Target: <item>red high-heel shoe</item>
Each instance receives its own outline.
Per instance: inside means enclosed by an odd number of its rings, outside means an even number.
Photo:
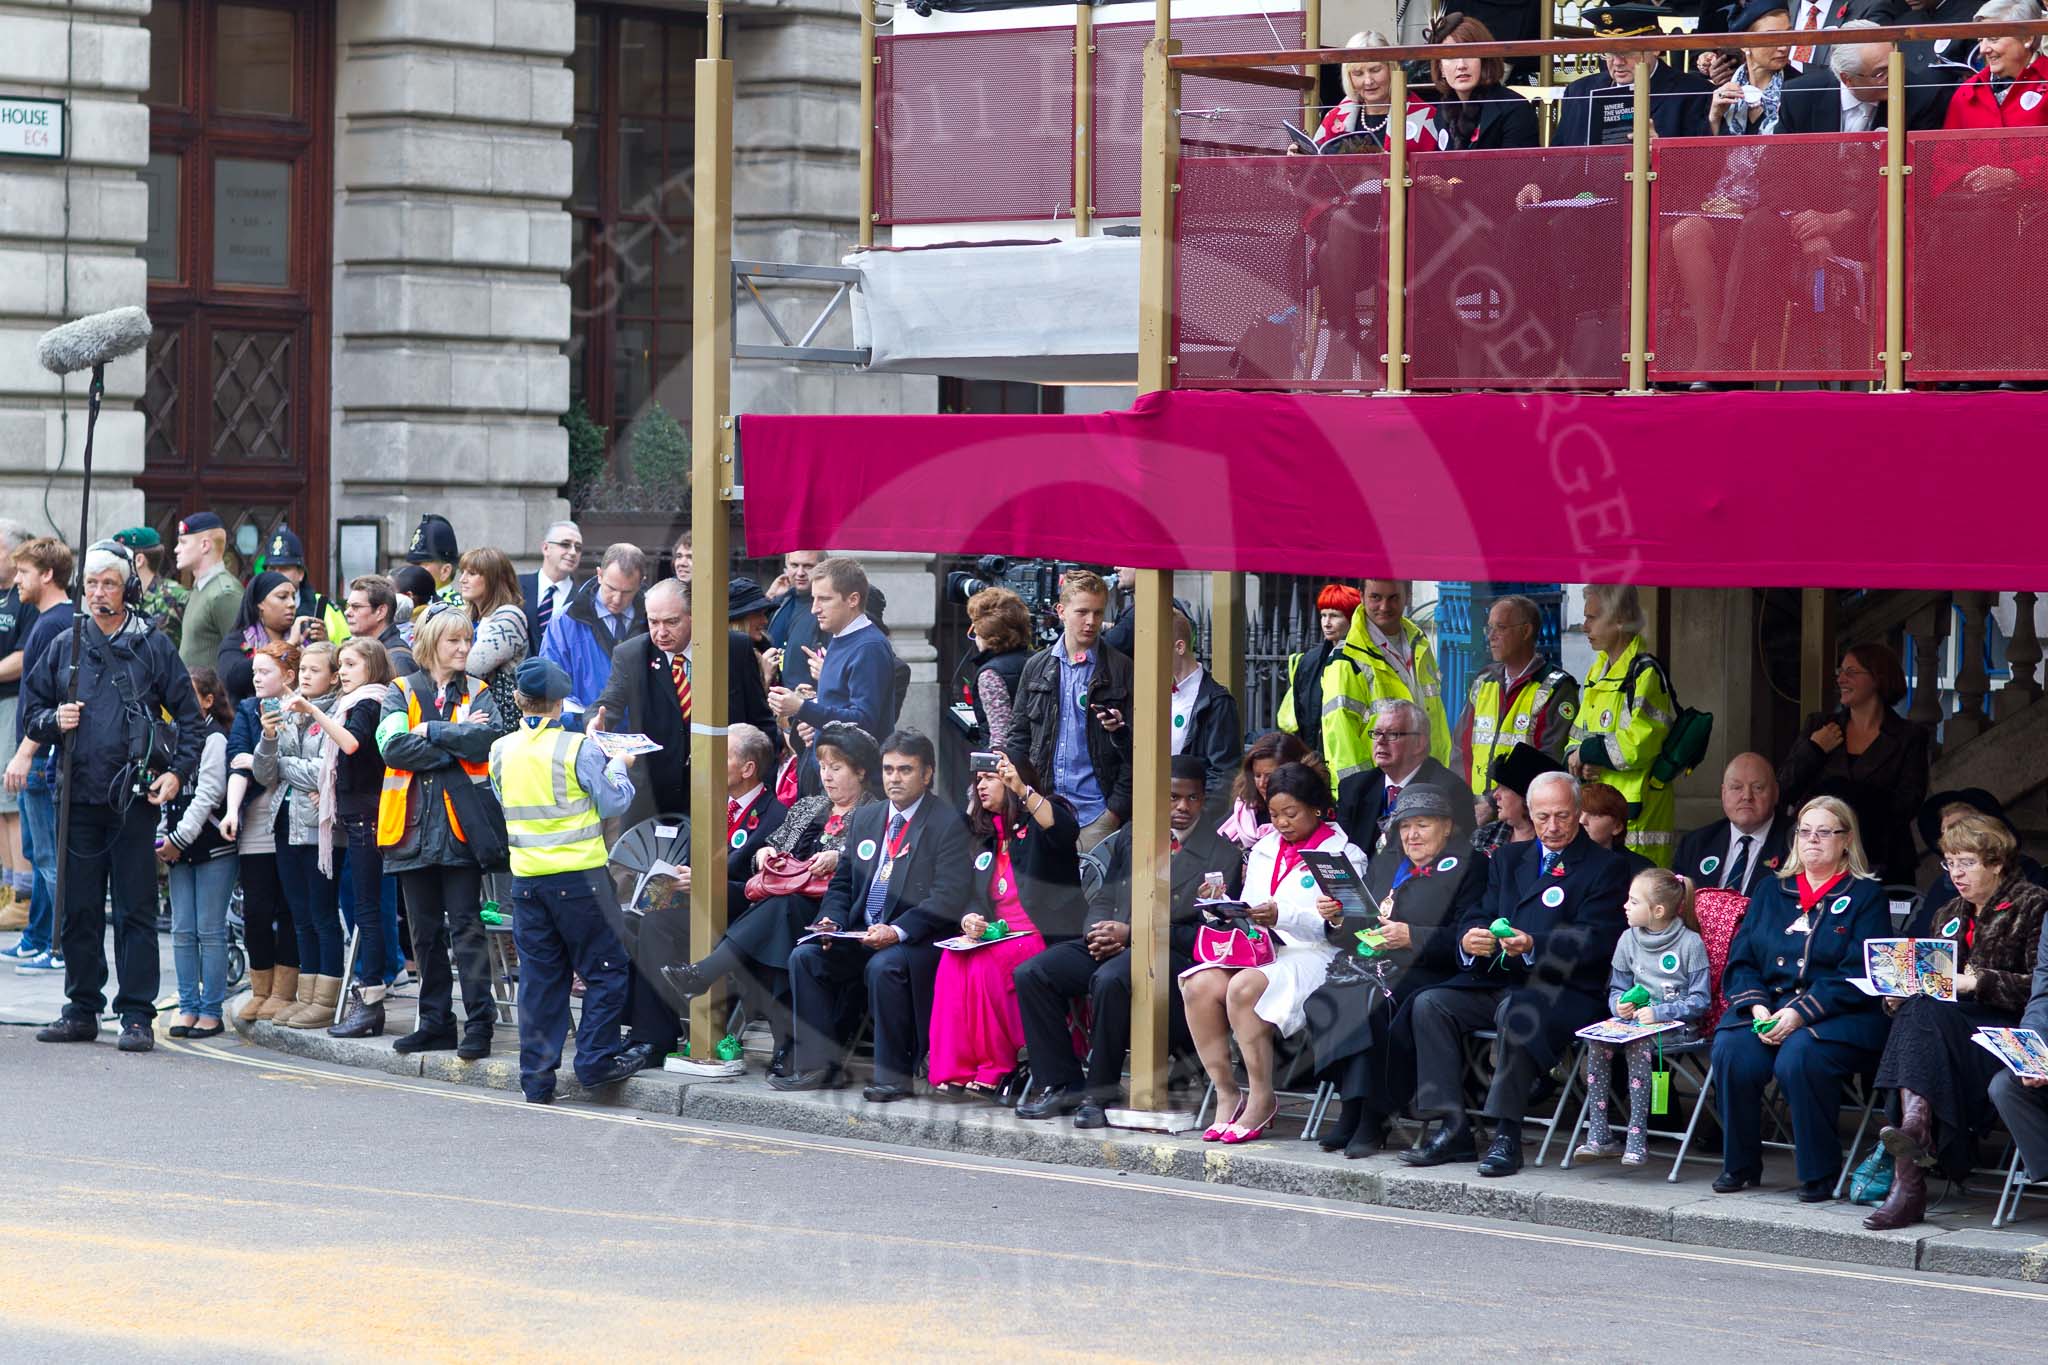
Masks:
[[[1225,1141],[1224,1134],[1233,1128],[1238,1119],[1242,1117],[1247,1099],[1241,1095],[1239,1102],[1229,1119],[1206,1129],[1201,1137],[1204,1142]]]
[[[1266,1119],[1255,1126],[1247,1128],[1239,1125],[1235,1120],[1225,1128],[1217,1140],[1223,1143],[1233,1145],[1251,1142],[1259,1139],[1278,1116],[1279,1107],[1277,1101]],[[1241,1117],[1242,1105],[1239,1112]]]

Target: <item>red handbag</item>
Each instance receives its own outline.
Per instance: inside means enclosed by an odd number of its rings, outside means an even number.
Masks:
[[[1246,931],[1234,928],[1217,928],[1205,924],[1199,927],[1193,954],[1195,963],[1230,968],[1257,968],[1272,964],[1277,955],[1271,930]]]
[[[771,851],[761,866],[745,884],[744,893],[748,902],[759,902],[778,896],[794,894],[820,900],[830,883],[830,877],[812,875],[807,861],[779,851]]]

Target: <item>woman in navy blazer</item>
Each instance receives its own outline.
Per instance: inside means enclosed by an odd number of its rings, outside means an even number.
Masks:
[[[1791,1115],[1801,1202],[1828,1200],[1843,1158],[1837,1124],[1844,1084],[1852,1076],[1873,1071],[1885,1042],[1889,1022],[1874,998],[1863,995],[1850,981],[1863,975],[1863,941],[1890,934],[1888,899],[1866,860],[1855,816],[1844,801],[1823,795],[1804,803],[1795,822],[1793,844],[1781,872],[1753,886],[1751,904],[1731,946],[1722,984],[1728,1005],[1713,1042],[1712,1076],[1724,1138],[1724,1167],[1711,1188],[1728,1194],[1761,1181],[1761,1112],[1764,1091],[1774,1076]]]

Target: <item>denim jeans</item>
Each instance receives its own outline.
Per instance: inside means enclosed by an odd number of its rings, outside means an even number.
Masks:
[[[350,930],[359,932],[355,977],[361,985],[387,985],[394,979],[398,965],[395,911],[388,916],[383,910],[382,855],[376,841],[375,816],[341,816],[340,821],[348,842],[342,909]]]
[[[228,965],[226,919],[237,874],[238,856],[232,851],[196,862],[180,861],[169,866],[168,885],[172,911],[172,941],[181,1013],[219,1020],[227,986]]]
[[[53,944],[57,841],[56,836],[57,814],[52,765],[46,755],[37,757],[21,796],[20,807],[25,858],[34,870],[34,884],[30,906],[30,920],[22,939],[29,947],[46,952]]]
[[[340,978],[345,953],[344,936],[338,903],[340,887],[336,879],[319,872],[317,846],[279,842],[276,856],[281,880],[291,908],[294,927],[298,936],[300,970],[305,973]]]

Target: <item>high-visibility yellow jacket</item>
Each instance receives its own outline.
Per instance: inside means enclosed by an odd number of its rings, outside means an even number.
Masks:
[[[531,727],[523,726],[492,743],[488,769],[505,815],[512,875],[529,878],[604,868],[608,856],[598,807],[576,774],[577,758],[585,737],[554,724]]]
[[[1670,866],[1674,852],[1675,792],[1651,779],[1651,766],[1661,753],[1676,713],[1674,695],[1662,665],[1644,649],[1642,638],[1636,637],[1615,657],[1598,653],[1580,695],[1579,711],[1566,752],[1579,754],[1585,780],[1605,782],[1619,790],[1630,804],[1626,845],[1660,866]]]
[[[1490,772],[1494,758],[1510,751],[1516,743],[1526,743],[1562,762],[1579,704],[1579,683],[1540,654],[1512,689],[1505,688],[1505,669],[1500,663],[1491,665],[1474,679],[1454,743],[1453,771],[1465,776],[1475,793],[1484,796],[1492,787]]]
[[[1414,691],[1372,639],[1364,606],[1355,609],[1347,639],[1323,670],[1322,748],[1333,787],[1349,774],[1372,767],[1370,734],[1374,703],[1402,698],[1420,704],[1429,718],[1431,756],[1444,763],[1452,756],[1449,729],[1441,696],[1441,680],[1433,649],[1419,625],[1403,617],[1403,635],[1413,656]]]

